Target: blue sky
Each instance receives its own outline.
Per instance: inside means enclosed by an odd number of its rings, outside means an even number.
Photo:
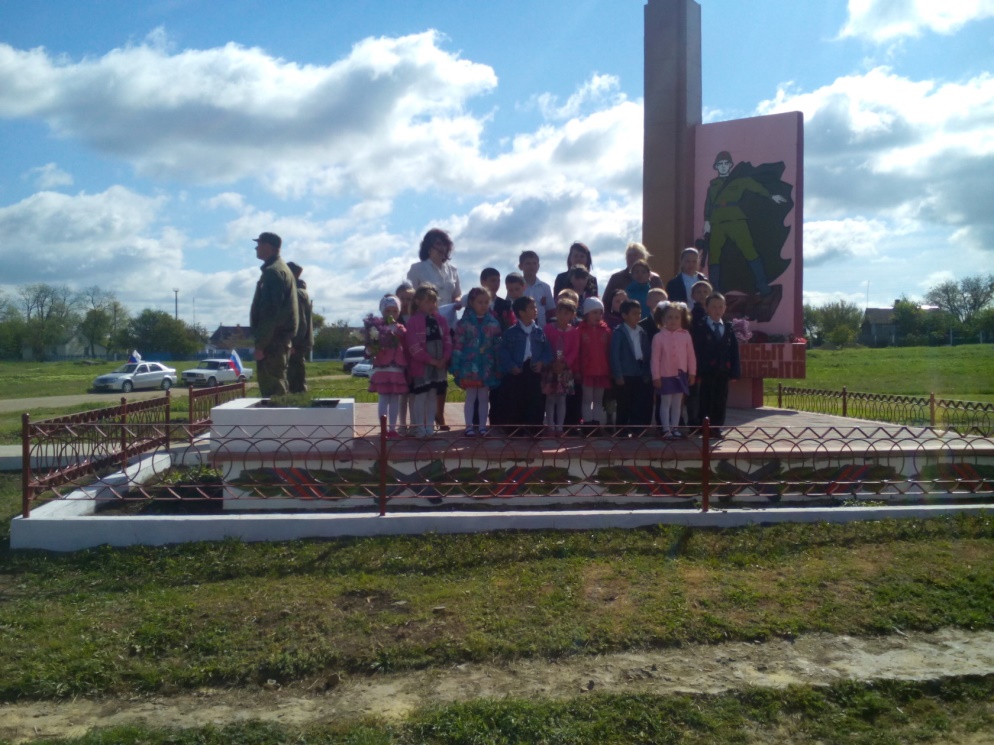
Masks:
[[[594,272],[604,279],[621,265],[624,245],[641,237],[643,0],[585,0],[533,2],[269,2],[0,0],[0,134],[6,166],[0,180],[0,293],[16,303],[16,286],[37,282],[106,287],[131,308],[172,309],[177,287],[181,317],[209,327],[244,321],[258,270],[251,238],[268,229],[283,235],[285,255],[303,265],[316,307],[326,318],[357,320],[405,275],[424,231],[435,224],[451,231],[464,287],[471,286],[485,265],[511,270],[521,249],[539,250],[547,280],[563,269],[568,243],[579,238],[594,248]],[[994,0],[829,0],[821,3],[702,0],[705,121],[793,110],[806,114],[805,298],[816,305],[837,298],[886,307],[901,294],[917,296],[939,281],[994,269]]]

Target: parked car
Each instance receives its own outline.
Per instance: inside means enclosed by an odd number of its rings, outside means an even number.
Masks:
[[[236,382],[240,382],[251,379],[254,370],[244,367],[240,373],[233,367],[229,359],[207,359],[200,362],[197,368],[182,371],[183,384],[196,386],[203,385],[211,387],[221,384],[228,384]]]
[[[367,360],[356,363],[353,367],[351,373],[352,377],[361,377],[370,378],[373,367],[372,362]]]
[[[139,362],[137,363],[126,363],[113,372],[98,376],[93,382],[92,386],[95,391],[120,391],[125,393],[139,389],[157,389],[167,390],[177,383],[176,370],[154,362]]]
[[[356,364],[365,360],[366,359],[364,346],[355,346],[347,349],[343,359],[343,368],[344,372],[349,373]]]

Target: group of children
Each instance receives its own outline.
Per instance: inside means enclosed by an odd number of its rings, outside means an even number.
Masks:
[[[598,297],[589,295],[586,269],[578,266],[570,269],[570,285],[553,298],[547,284],[537,290],[529,252],[525,252],[518,263],[526,272],[505,277],[505,297],[499,297],[500,273],[491,267],[481,272],[480,286],[468,291],[462,315],[452,330],[438,310],[438,296],[432,285],[401,289],[381,299],[382,331],[377,348],[368,350],[374,364],[369,390],[379,393],[380,413],[388,419],[388,437],[399,437],[397,427],[411,410],[409,434],[422,437],[432,435],[437,394],[444,394],[448,372],[466,393],[464,413],[467,436],[486,436],[493,425],[531,434],[565,435],[575,424],[600,425],[605,422],[605,396],[613,396],[616,406],[615,425],[622,434],[639,434],[656,421],[665,437],[681,437],[680,423],[695,427],[706,415],[716,428],[723,425],[729,381],[739,377],[738,342],[730,326],[723,321],[726,300],[704,280],[692,286],[692,309],[682,302],[668,302],[664,289],[648,287],[648,265],[645,279],[632,270],[633,285],[628,292],[615,293],[609,314]]]

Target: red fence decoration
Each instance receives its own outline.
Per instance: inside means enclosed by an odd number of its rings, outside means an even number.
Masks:
[[[241,398],[246,397],[246,385],[245,380],[227,385],[197,389],[192,386],[188,387],[189,413],[188,439],[191,443],[195,436],[208,430],[211,422],[210,412],[213,407]]]

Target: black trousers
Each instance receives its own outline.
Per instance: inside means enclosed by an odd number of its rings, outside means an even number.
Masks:
[[[533,369],[529,361],[524,363],[521,371],[518,375],[507,374],[503,377],[500,388],[504,389],[500,399],[504,412],[500,417],[501,424],[511,427],[516,426],[542,427],[545,411],[545,397],[541,389],[541,375]]]
[[[700,384],[699,415],[702,422],[704,417],[709,417],[711,426],[722,426],[725,422],[729,383],[729,378],[724,375],[704,375],[699,378]]]
[[[643,427],[649,425],[652,417],[653,397],[653,388],[651,383],[638,376],[624,376],[624,385],[614,387],[615,396],[617,403],[617,417],[616,426],[621,427]]]

